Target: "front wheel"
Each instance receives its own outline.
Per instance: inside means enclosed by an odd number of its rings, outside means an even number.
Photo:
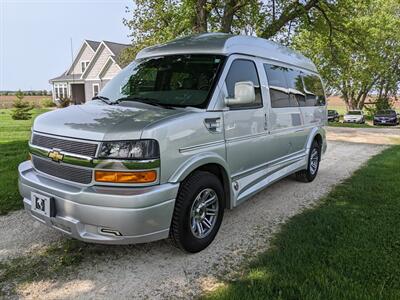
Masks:
[[[309,155],[307,169],[303,170],[300,171],[296,173],[296,177],[299,181],[306,182],[312,182],[316,177],[319,169],[319,165],[321,156],[321,148],[316,140],[314,140],[311,147]]]
[[[218,177],[211,173],[202,171],[196,171],[182,182],[176,201],[170,231],[170,236],[177,246],[185,251],[193,253],[198,252],[206,248],[214,239],[222,222],[224,210],[224,194],[222,185]]]

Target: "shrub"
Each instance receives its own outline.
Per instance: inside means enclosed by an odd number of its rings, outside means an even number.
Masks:
[[[34,108],[28,103],[30,102],[25,101],[21,98],[17,96],[18,98],[14,101],[13,106],[15,108],[12,113],[11,117],[15,120],[27,120],[31,119],[32,115],[32,113],[30,111]]]
[[[394,105],[393,100],[383,97],[378,97],[376,101],[373,106],[369,107],[366,107],[367,115],[371,117],[371,120],[375,114],[379,111],[381,110],[394,109]]]
[[[51,100],[53,99],[47,98],[43,98],[40,102],[41,106],[45,108],[50,107],[54,107],[57,105]]]
[[[64,108],[69,106],[70,104],[70,99],[68,98],[62,98],[60,99],[56,99],[56,105],[61,108]]]

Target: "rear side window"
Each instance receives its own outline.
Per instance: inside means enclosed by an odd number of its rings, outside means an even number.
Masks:
[[[262,107],[262,100],[261,96],[260,85],[257,71],[255,65],[253,61],[241,59],[236,59],[238,60],[233,61],[231,65],[225,81],[228,94],[230,98],[234,97],[234,89],[237,82],[245,81],[249,81],[253,82],[255,88],[255,92],[256,102],[251,105],[246,105],[246,107],[242,106],[234,106],[237,108],[245,108]]]
[[[306,97],[306,105],[304,106],[321,106],[325,105],[326,102],[322,83],[319,77],[315,75],[311,74],[305,74],[303,77],[304,84]]]
[[[267,64],[264,64],[264,68],[267,76],[269,87],[271,103],[271,108],[282,108],[295,106],[297,107],[298,105],[293,98],[289,96],[288,89],[287,76],[289,69],[284,67]]]
[[[304,93],[304,89],[303,84],[302,75],[300,71],[296,70],[289,69],[286,76],[288,84],[288,86],[291,90],[290,96],[291,102],[291,106],[306,106],[306,97]]]

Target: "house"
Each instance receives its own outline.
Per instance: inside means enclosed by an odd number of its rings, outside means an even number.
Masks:
[[[79,51],[73,61],[72,65],[61,75],[50,80],[53,87],[53,99],[70,98],[72,103],[78,104],[83,103],[91,99],[98,94],[102,87],[120,71],[123,66],[119,61],[119,57],[122,51],[130,45],[104,41],[99,42],[97,41],[85,40]]]

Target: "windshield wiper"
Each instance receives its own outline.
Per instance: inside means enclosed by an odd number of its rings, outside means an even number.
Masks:
[[[165,104],[160,103],[155,99],[147,97],[128,96],[128,97],[121,98],[115,101],[114,103],[117,104],[123,101],[134,101],[151,105],[165,108],[170,109],[174,109],[172,106]]]
[[[109,98],[102,96],[96,96],[91,99],[93,100],[100,100],[105,103],[109,105],[112,105],[116,103],[114,102],[112,102]]]

